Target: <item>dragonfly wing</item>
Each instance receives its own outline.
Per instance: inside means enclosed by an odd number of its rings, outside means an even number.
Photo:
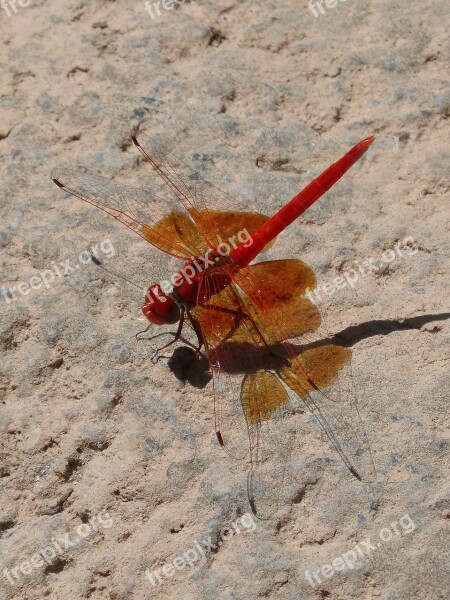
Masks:
[[[229,276],[224,270],[220,276],[204,276],[198,293],[211,295],[212,289],[217,291],[212,301],[203,303],[195,308],[193,315],[200,327],[212,375],[214,399],[215,429],[219,442],[230,456],[237,459],[244,459],[249,454],[248,436],[241,401],[241,388],[243,372],[252,362],[249,352],[255,350],[258,354],[258,346],[254,344],[254,339],[241,321],[241,309],[239,298],[231,287],[223,289],[224,279],[229,283]]]
[[[251,462],[247,482],[249,502],[254,514],[263,520],[272,517],[279,507],[283,498],[285,502],[290,491],[291,479],[288,474],[291,457],[297,436],[296,416],[286,389],[274,371],[259,370],[254,373],[246,374],[243,380],[241,398],[249,435],[251,455]]]
[[[231,281],[224,289],[223,284],[227,273],[223,270],[220,276],[209,275],[205,277],[200,291],[210,296],[216,291],[210,301],[196,307],[194,314],[200,325],[210,364],[213,380],[216,431],[220,443],[232,458],[247,460],[250,470],[248,485],[249,500],[253,511],[260,517],[269,516],[275,512],[284,484],[285,469],[288,464],[288,456],[292,448],[292,423],[281,416],[290,413],[290,401],[287,389],[276,374],[276,370],[282,367],[284,361],[271,353],[254,322],[247,314],[239,291]]]
[[[258,212],[221,211],[209,209],[201,212],[202,217],[207,224],[210,232],[221,232],[213,234],[214,246],[217,247],[222,243],[228,244],[227,252],[235,247],[240,243],[247,244],[252,244],[252,234],[270,218]],[[263,249],[264,251],[272,247],[276,240],[274,239]]]
[[[270,218],[257,212],[228,210],[236,205],[236,201],[220,189],[205,180],[155,138],[140,130],[132,138],[137,147],[172,194],[170,200],[161,200],[150,190],[122,186],[105,178],[74,170],[59,168],[52,173],[52,179],[62,189],[100,208],[136,232],[164,252],[182,258],[203,256],[208,246],[214,250],[222,243],[230,244],[228,251],[241,243],[251,243],[251,235]]]
[[[236,199],[219,188],[204,179],[180,158],[174,154],[160,141],[143,130],[139,130],[133,137],[133,141],[144,157],[154,170],[162,179],[195,222],[197,226],[214,249],[222,242],[227,242],[234,235],[238,242],[244,242],[248,239],[246,235],[254,232],[270,218],[266,216],[255,212],[240,212],[230,209],[237,206]],[[271,242],[268,247],[275,243]]]
[[[288,362],[276,371],[289,388],[299,396],[315,417],[348,468],[358,478],[370,481],[374,479],[375,473],[368,437],[360,417],[351,374],[351,350],[336,343],[320,330],[321,318],[318,309],[307,297],[308,291],[313,289],[315,282],[311,269],[301,261],[293,260],[258,263],[242,270],[232,276],[236,284],[242,290],[244,303],[261,332],[272,345],[273,351],[287,358]]]
[[[206,243],[190,217],[179,205],[172,206],[167,202],[156,197],[151,190],[141,189],[125,186],[102,177],[79,171],[59,167],[52,172],[52,179],[64,191],[84,200],[104,211],[137,233],[153,245],[164,252],[182,259],[189,259],[190,255],[199,256],[205,251]]]
[[[319,423],[350,472],[361,481],[374,481],[376,475],[369,440],[360,415],[351,370],[351,350],[336,344],[326,344],[301,351],[295,343],[290,342],[284,344],[291,359],[291,365],[280,369],[278,373],[285,383],[300,397]]]
[[[320,326],[322,321],[320,313],[316,306],[307,297],[309,290],[313,290],[316,284],[316,277],[308,265],[302,261],[294,259],[277,260],[258,263],[242,269],[235,275],[235,280],[247,299],[248,310],[253,311],[254,317],[258,322],[262,320],[267,324],[266,331],[270,342],[274,343],[316,331]]]

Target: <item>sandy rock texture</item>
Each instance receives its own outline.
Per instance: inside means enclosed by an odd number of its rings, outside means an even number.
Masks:
[[[0,276],[0,599],[226,599],[444,599],[450,596],[449,522],[450,518],[448,385],[449,209],[448,199],[450,90],[447,3],[443,0],[405,1],[334,0],[309,4],[304,0],[201,0],[155,7],[152,3],[105,0],[4,1],[0,5],[1,86],[0,91]],[[272,520],[258,521],[251,516],[246,491],[247,464],[228,457],[215,440],[212,386],[205,363],[183,368],[183,344],[153,366],[150,344],[134,340],[141,329],[142,291],[90,264],[85,251],[95,249],[107,269],[123,274],[141,288],[177,266],[137,236],[90,205],[63,193],[49,180],[52,168],[82,165],[100,175],[134,186],[156,185],[155,177],[130,142],[130,131],[142,121],[195,170],[235,198],[235,207],[271,214],[360,139],[375,133],[376,141],[361,161],[324,197],[282,235],[264,258],[302,258],[315,269],[320,289],[371,257],[376,265],[339,289],[329,284],[318,302],[330,332],[344,338],[353,349],[353,380],[378,475],[374,483],[359,482],[351,476],[311,415],[300,414],[298,444],[291,460],[299,475],[291,481],[292,493]]]

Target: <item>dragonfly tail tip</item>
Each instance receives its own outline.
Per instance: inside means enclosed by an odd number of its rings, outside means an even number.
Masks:
[[[371,146],[375,139],[375,135],[371,135],[360,142],[360,145],[367,149]]]

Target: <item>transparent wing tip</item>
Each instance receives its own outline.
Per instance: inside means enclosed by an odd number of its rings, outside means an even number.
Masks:
[[[55,177],[53,173],[52,172],[51,178],[52,180],[59,188],[64,189],[64,184],[63,184]]]

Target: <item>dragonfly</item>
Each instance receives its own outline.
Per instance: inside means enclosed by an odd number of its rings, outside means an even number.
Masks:
[[[369,441],[360,417],[351,376],[351,350],[323,333],[323,320],[318,308],[307,295],[317,285],[314,271],[298,258],[254,261],[275,242],[276,238],[334,185],[366,152],[374,141],[374,136],[363,139],[319,175],[271,217],[258,212],[236,210],[236,199],[204,179],[157,138],[143,128],[131,134],[131,140],[158,177],[163,195],[158,197],[154,189],[132,188],[93,174],[60,167],[51,173],[53,182],[64,191],[97,207],[136,233],[163,253],[181,261],[169,280],[148,286],[142,311],[150,328],[179,324],[161,350],[181,340],[185,326],[196,335],[195,356],[203,351],[208,360],[213,388],[215,432],[219,445],[234,459],[248,462],[247,493],[252,513],[261,518],[270,518],[282,503],[293,500],[300,479],[297,455],[306,434],[298,424],[299,415],[310,412],[318,430],[323,432],[352,475],[360,480],[372,480],[374,471]]]

